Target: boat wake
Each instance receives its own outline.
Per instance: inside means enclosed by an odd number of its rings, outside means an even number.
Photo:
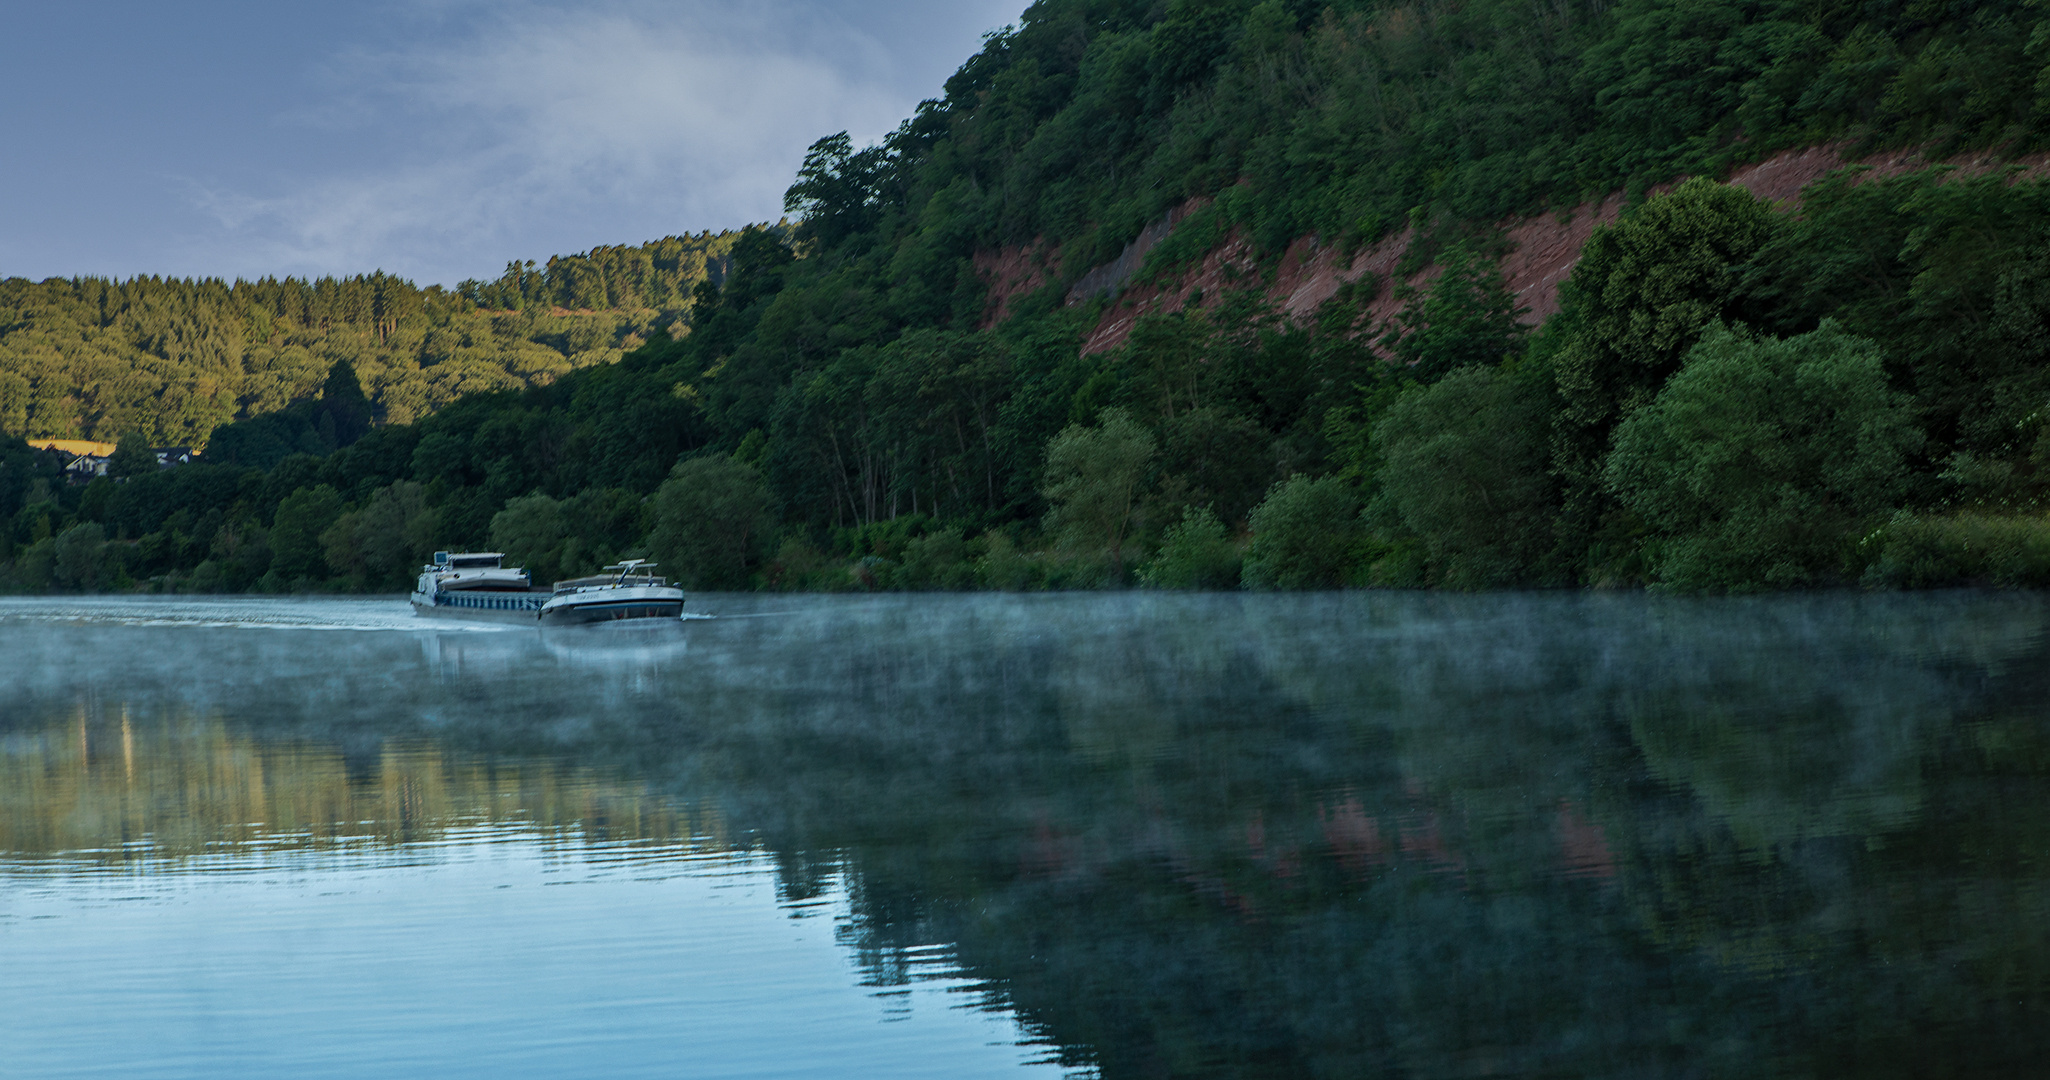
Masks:
[[[490,633],[518,629],[512,625],[449,620],[428,620],[418,617],[403,600],[355,598],[198,597],[37,597],[29,598],[0,598],[0,622],[50,622],[149,627],[191,627],[312,630]]]

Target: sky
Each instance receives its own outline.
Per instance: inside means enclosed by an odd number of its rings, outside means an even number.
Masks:
[[[847,129],[860,146],[887,134],[979,47],[983,34],[1016,21],[1027,0],[667,0],[340,0],[0,2],[0,277],[110,276],[244,277],[394,272],[424,285],[497,277],[509,262],[774,219],[804,153],[815,139]]]

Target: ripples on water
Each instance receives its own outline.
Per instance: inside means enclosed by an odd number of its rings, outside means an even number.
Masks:
[[[0,1019],[11,1075],[500,1075],[1707,1076],[2037,1075],[2050,1054],[2050,637],[2050,606],[2030,595],[1815,596],[1723,601],[1584,596],[1341,595],[714,598],[715,622],[554,632],[419,621],[396,601],[0,600]]]

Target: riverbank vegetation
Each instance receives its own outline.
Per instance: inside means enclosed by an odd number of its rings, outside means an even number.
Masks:
[[[339,356],[295,378],[314,391],[214,430],[214,463],[70,485],[17,442],[0,471],[9,580],[16,588],[211,590],[399,589],[432,547],[500,548],[547,580],[646,553],[694,588],[1453,587],[1647,586],[1716,592],[1839,585],[2050,584],[2050,186],[2027,171],[2050,101],[2039,89],[2050,25],[2033,6],[1631,0],[1598,4],[1042,0],[877,147],[820,139],[786,197],[795,226],[735,233],[688,302],[575,370],[453,394],[401,416],[386,369]],[[1527,327],[1499,269],[1509,216],[1569,208],[1623,190],[1630,208],[1587,240],[1551,318]],[[1303,236],[1346,252],[1408,232],[1393,278],[1349,281],[1309,316],[1290,315],[1271,288],[1284,249]],[[1143,316],[1114,347],[1084,346],[1125,297],[1102,274],[1146,228],[1174,221],[1121,287],[1172,286],[1225,244],[1249,253],[1180,310]],[[1838,170],[1782,206],[1712,178],[1780,149],[1915,150],[1916,167]],[[540,304],[550,284],[514,267],[502,282],[433,295],[454,306]],[[995,301],[978,255],[1024,251],[1040,282]],[[1971,150],[1973,169],[1926,164]]]

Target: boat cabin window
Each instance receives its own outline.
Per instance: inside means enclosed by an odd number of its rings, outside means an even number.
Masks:
[[[499,554],[473,554],[471,555],[451,555],[448,559],[446,565],[449,569],[462,569],[499,568],[503,556]]]

